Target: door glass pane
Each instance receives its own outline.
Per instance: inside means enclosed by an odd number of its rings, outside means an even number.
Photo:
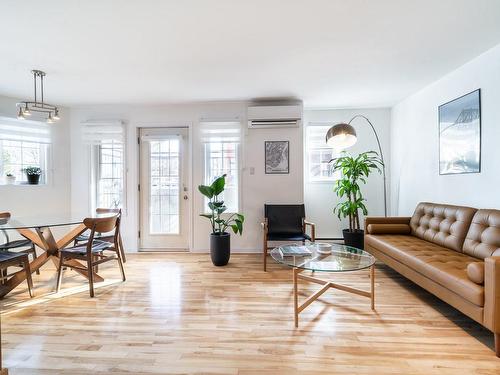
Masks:
[[[180,226],[179,222],[180,218],[179,206],[180,192],[179,186],[180,182],[180,173],[179,166],[180,138],[167,139],[150,141],[150,234],[180,234]]]

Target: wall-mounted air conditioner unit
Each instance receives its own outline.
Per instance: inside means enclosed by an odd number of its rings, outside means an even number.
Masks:
[[[249,106],[247,114],[248,122],[248,128],[252,129],[269,128],[294,127],[299,127],[302,120],[302,104],[297,104],[295,105],[261,105]]]

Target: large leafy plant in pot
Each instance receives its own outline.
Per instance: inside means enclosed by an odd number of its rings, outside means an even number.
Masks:
[[[377,152],[373,151],[369,151],[360,154],[356,157],[351,156],[347,152],[343,152],[339,157],[331,160],[332,168],[332,172],[340,171],[342,177],[334,184],[334,191],[341,200],[334,208],[334,212],[340,220],[347,217],[349,221],[349,228],[343,230],[344,241],[346,245],[362,249],[364,245],[364,232],[360,227],[360,211],[366,216],[368,213],[365,203],[365,199],[362,194],[360,184],[366,184],[368,176],[374,171],[382,172],[383,163]]]
[[[220,196],[224,190],[226,175],[224,174],[213,181],[211,185],[198,185],[198,191],[209,199],[208,206],[211,213],[204,213],[200,215],[210,220],[212,231],[210,238],[210,252],[212,261],[215,266],[223,266],[228,263],[230,256],[230,233],[227,232],[228,228],[231,228],[235,234],[242,234],[243,228],[244,216],[236,212],[224,217],[227,208]]]

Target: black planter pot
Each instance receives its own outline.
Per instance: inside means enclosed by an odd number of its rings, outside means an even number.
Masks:
[[[230,257],[230,234],[225,232],[221,234],[210,234],[210,251],[212,263],[216,266],[224,266],[228,264]]]
[[[27,175],[27,180],[28,184],[36,185],[39,184],[40,176],[41,175]]]
[[[364,249],[364,230],[359,230],[350,231],[349,229],[345,229],[341,232],[343,232],[344,241],[345,245],[353,247],[359,249]]]

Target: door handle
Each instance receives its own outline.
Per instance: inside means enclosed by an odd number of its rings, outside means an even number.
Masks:
[[[184,200],[188,200],[188,196],[186,195],[184,195],[183,198]]]

